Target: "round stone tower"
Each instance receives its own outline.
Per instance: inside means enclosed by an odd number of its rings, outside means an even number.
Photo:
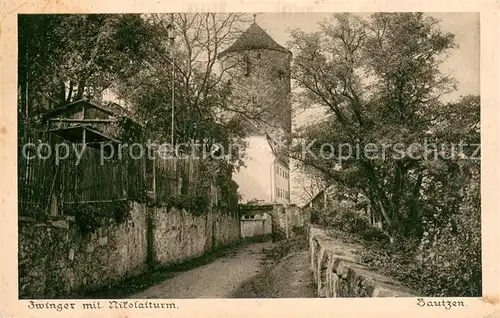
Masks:
[[[255,21],[233,44],[219,55],[219,59],[231,85],[233,98],[231,105],[235,111],[236,116],[241,116],[247,130],[247,144],[245,166],[232,176],[238,184],[243,203],[260,201],[278,203],[290,203],[290,175],[289,162],[280,147],[289,141],[292,127],[291,90],[290,68],[292,56],[291,52],[274,41]]]
[[[257,135],[268,134],[274,138],[278,134],[291,134],[291,96],[290,67],[292,56],[292,52],[275,42],[255,21],[231,46],[220,54],[219,58],[224,68],[228,69],[227,73],[233,90],[234,100],[234,107],[247,114],[246,119],[251,121],[249,127],[250,135]]]

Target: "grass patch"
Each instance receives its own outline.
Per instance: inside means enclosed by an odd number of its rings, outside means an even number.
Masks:
[[[303,237],[296,237],[291,239],[279,241],[274,243],[268,248],[263,249],[264,257],[262,263],[263,270],[257,275],[244,283],[233,293],[232,298],[276,298],[277,293],[276,288],[276,273],[273,273],[273,269],[275,269],[277,264],[287,256],[296,252],[308,250],[308,241]]]
[[[279,241],[271,245],[271,247],[263,250],[265,257],[265,261],[275,264],[279,262],[283,258],[289,254],[293,252],[302,251],[308,249],[308,241],[302,237],[295,237],[291,239]]]

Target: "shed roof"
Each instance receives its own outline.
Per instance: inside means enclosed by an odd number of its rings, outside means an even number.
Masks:
[[[43,114],[43,118],[47,119],[58,115],[72,108],[82,104],[85,104],[109,114],[113,116],[122,116],[127,117],[133,120],[139,124],[141,124],[131,113],[130,111],[123,107],[113,102],[110,102],[104,105],[102,105],[98,102],[86,99],[81,99],[70,103],[50,110]]]
[[[247,50],[262,49],[266,49],[278,51],[286,53],[291,53],[291,51],[280,45],[269,36],[258,24],[254,22],[231,46],[220,54],[220,56],[232,52],[242,51]]]
[[[259,213],[266,211],[272,211],[274,207],[277,204],[269,203],[259,203],[257,204],[241,204],[239,205],[241,213],[244,215]]]
[[[61,137],[75,143],[81,142],[84,129],[86,134],[86,143],[89,144],[102,142],[106,141],[117,142],[119,140],[103,132],[101,132],[91,127],[84,125],[75,126],[63,128],[49,130],[47,131],[52,132]]]

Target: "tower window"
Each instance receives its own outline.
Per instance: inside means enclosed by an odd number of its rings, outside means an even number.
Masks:
[[[251,65],[250,60],[248,56],[249,55],[245,55],[245,76],[248,76],[250,73],[250,67]]]
[[[261,59],[261,53],[257,53],[257,59]]]
[[[279,80],[283,80],[285,75],[285,72],[284,71],[280,69],[279,71],[278,69],[278,76]]]

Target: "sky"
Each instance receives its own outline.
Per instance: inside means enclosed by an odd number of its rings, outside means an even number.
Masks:
[[[468,13],[427,13],[440,21],[440,26],[443,31],[455,34],[455,40],[458,47],[450,55],[446,61],[442,64],[442,71],[446,74],[451,73],[458,83],[456,91],[443,97],[443,101],[453,101],[459,99],[461,95],[475,94],[479,94],[480,90],[479,76],[480,58],[480,47],[479,14],[467,12]],[[303,31],[310,32],[317,30],[318,23],[330,17],[330,13],[263,13],[257,15],[256,22],[278,43],[285,46],[290,39],[288,30],[296,28],[302,29]],[[300,123],[301,121],[309,122],[320,115],[316,109],[296,115],[295,121]]]

